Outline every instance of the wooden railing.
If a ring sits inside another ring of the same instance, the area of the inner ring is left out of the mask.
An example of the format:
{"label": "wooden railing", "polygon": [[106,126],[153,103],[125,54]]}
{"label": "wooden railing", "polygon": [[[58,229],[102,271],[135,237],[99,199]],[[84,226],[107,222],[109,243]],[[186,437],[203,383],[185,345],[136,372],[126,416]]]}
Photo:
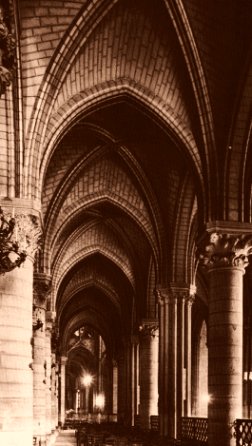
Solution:
{"label": "wooden railing", "polygon": [[234,433],[233,433],[236,438],[236,445],[239,446],[251,446],[252,444],[252,420],[250,419],[237,419],[234,424]]}
{"label": "wooden railing", "polygon": [[208,418],[188,417],[183,417],[181,425],[181,436],[182,444],[200,446],[204,446],[208,444]]}

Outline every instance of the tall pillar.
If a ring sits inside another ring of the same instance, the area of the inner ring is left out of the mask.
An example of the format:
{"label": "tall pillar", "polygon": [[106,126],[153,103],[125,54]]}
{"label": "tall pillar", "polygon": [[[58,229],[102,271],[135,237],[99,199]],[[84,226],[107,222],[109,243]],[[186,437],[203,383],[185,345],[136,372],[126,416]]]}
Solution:
{"label": "tall pillar", "polygon": [[131,392],[132,396],[132,426],[134,426],[135,420],[135,416],[138,415],[138,398],[139,376],[139,363],[138,352],[139,340],[138,336],[132,336],[131,355],[132,356],[131,361],[131,372],[132,382],[131,380],[132,386]]}
{"label": "tall pillar", "polygon": [[117,415],[118,411],[118,368],[117,363],[114,359],[112,362],[113,372],[113,404],[113,410],[112,408],[113,415]]}
{"label": "tall pillar", "polygon": [[189,417],[191,416],[192,408],[192,391],[191,393],[192,385],[192,306],[195,300],[195,296],[196,288],[191,285],[189,295],[185,301],[185,329],[186,327],[185,334],[185,368],[184,366],[185,374],[185,385],[186,389],[185,400],[184,414]]}
{"label": "tall pillar", "polygon": [[51,342],[52,362],[51,366],[52,372],[52,430],[55,431],[55,429],[58,425],[59,419],[58,415],[59,409],[59,368],[57,353],[58,345],[58,332],[57,327],[55,321],[53,324],[51,336]]}
{"label": "tall pillar", "polygon": [[243,305],[243,275],[248,262],[247,256],[251,253],[251,240],[244,236],[240,236],[223,233],[212,232],[209,243],[203,256],[204,264],[208,267],[210,284],[209,315],[209,344],[208,348],[209,356],[209,385],[210,401],[208,410],[209,430],[209,446],[220,444],[224,446],[235,446],[236,441],[232,433],[231,427],[235,420],[242,417],[242,363],[243,347],[242,343]]}
{"label": "tall pillar", "polygon": [[155,320],[144,320],[140,328],[140,405],[139,410],[141,427],[144,429],[150,429],[150,415],[158,415],[158,358],[159,336],[158,322]]}
{"label": "tall pillar", "polygon": [[34,273],[33,296],[33,427],[33,433],[34,437],[38,438],[42,446],[46,443],[46,403],[45,390],[46,388],[44,362],[45,358],[45,342],[46,320],[45,316],[46,308],[46,301],[50,286],[50,277],[44,274]]}
{"label": "tall pillar", "polygon": [[173,438],[177,438],[177,372],[177,294],[170,291],[168,303],[168,333],[169,338],[168,353],[169,357],[168,382],[168,436],[173,439]]}
{"label": "tall pillar", "polygon": [[168,436],[168,387],[169,345],[169,337],[168,326],[169,322],[168,318],[169,314],[168,310],[169,294],[168,289],[159,287],[159,288],[155,290],[157,297],[159,308],[159,404],[158,402],[159,410],[159,431],[161,436]]}
{"label": "tall pillar", "polygon": [[189,416],[189,409],[187,410],[187,406],[190,407],[191,403],[191,399],[189,397],[191,393],[191,308],[192,300],[188,286],[177,285],[173,283],[170,288],[171,294],[172,315],[170,317],[170,326],[171,330],[170,334],[172,354],[171,358],[172,362],[174,357],[174,365],[171,364],[172,374],[172,387],[174,387],[172,399],[173,403],[170,412],[170,417],[172,420],[172,412],[174,412],[174,429],[171,425],[171,432],[173,428],[173,438],[179,438],[181,431],[181,417],[187,415]]}
{"label": "tall pillar", "polygon": [[45,390],[46,400],[46,430],[47,438],[50,438],[52,431],[52,373],[52,361],[51,340],[52,332],[55,316],[54,312],[46,311],[46,323],[45,346],[45,360],[44,365],[45,363],[46,386]]}
{"label": "tall pillar", "polygon": [[52,432],[54,432],[56,427],[57,427],[58,421],[58,405],[57,392],[57,388],[56,361],[56,356],[55,352],[52,351],[51,364],[51,396],[52,406],[51,410],[52,414],[51,419],[51,428]]}
{"label": "tall pillar", "polygon": [[177,340],[178,344],[177,359],[177,406],[178,420],[177,418],[178,433],[182,432],[181,431],[181,417],[185,415],[185,399],[186,401],[185,374],[186,371],[185,366],[185,302],[186,298],[185,295],[187,294],[186,291],[184,296],[183,292],[177,304],[178,318],[177,324],[178,333]]}
{"label": "tall pillar", "polygon": [[60,422],[63,427],[65,420],[65,408],[66,388],[66,363],[68,358],[65,356],[61,356],[60,376]]}
{"label": "tall pillar", "polygon": [[125,357],[126,359],[126,353],[124,348],[122,348],[118,356],[118,421],[122,423],[124,423],[126,418],[126,412],[127,408],[126,405],[127,383],[127,377],[125,364],[126,362]]}
{"label": "tall pillar", "polygon": [[159,425],[160,435],[172,438],[176,438],[177,432],[177,357],[177,299],[170,289],[158,288],[156,290],[159,306],[159,322],[160,332],[159,355],[159,362],[160,366],[159,371]]}
{"label": "tall pillar", "polygon": [[132,373],[132,344],[130,339],[126,344],[126,376],[127,380],[126,395],[126,425],[131,426],[132,424],[132,401],[133,397],[132,390],[132,378],[133,380]]}
{"label": "tall pillar", "polygon": [[22,214],[15,215],[16,225],[14,237],[21,250],[28,254],[25,261],[20,267],[4,274],[1,265],[0,286],[0,342],[1,346],[0,353],[0,444],[6,446],[18,446],[22,444],[31,446],[33,441],[33,387],[32,364],[32,311],[33,293],[32,289],[33,279],[33,256],[37,246],[38,237],[40,231],[35,217],[31,217],[27,210]]}

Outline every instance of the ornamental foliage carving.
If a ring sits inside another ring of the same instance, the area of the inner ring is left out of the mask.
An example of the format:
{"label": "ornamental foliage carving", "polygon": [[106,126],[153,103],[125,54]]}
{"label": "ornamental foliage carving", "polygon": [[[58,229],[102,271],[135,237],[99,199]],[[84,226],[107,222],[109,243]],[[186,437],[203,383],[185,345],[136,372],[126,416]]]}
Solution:
{"label": "ornamental foliage carving", "polygon": [[12,76],[12,70],[14,66],[15,54],[15,41],[14,37],[10,31],[10,15],[7,1],[0,0],[0,96],[5,93],[6,87],[10,85],[11,80]]}
{"label": "ornamental foliage carving", "polygon": [[209,268],[219,266],[233,266],[242,268],[246,268],[248,264],[248,256],[252,254],[252,236],[244,235],[238,236],[233,234],[223,233],[219,233],[215,232],[210,235],[210,241],[206,244],[204,253],[199,255],[199,259],[203,265]]}
{"label": "ornamental foliage carving", "polygon": [[21,250],[25,252],[32,257],[33,257],[35,253],[40,246],[41,239],[42,235],[41,227],[38,218],[32,215],[20,214],[15,216],[16,225],[15,232],[15,237]]}

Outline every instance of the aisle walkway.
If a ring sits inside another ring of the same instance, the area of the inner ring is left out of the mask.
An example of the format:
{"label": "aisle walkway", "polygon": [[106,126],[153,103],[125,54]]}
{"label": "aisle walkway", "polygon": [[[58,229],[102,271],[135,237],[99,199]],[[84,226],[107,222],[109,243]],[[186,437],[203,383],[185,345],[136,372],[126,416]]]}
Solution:
{"label": "aisle walkway", "polygon": [[75,430],[63,430],[59,432],[59,433],[54,444],[54,446],[76,446]]}

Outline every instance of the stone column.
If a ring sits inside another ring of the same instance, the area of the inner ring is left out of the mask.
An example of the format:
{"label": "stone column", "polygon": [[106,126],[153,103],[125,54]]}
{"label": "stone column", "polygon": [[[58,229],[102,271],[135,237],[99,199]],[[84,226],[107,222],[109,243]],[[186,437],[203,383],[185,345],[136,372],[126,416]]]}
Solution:
{"label": "stone column", "polygon": [[141,427],[144,429],[150,429],[150,415],[158,415],[158,357],[159,335],[158,320],[144,320],[140,328],[140,405],[139,410]]}
{"label": "stone column", "polygon": [[45,390],[46,398],[46,430],[47,438],[50,438],[52,431],[52,373],[52,360],[51,341],[52,331],[55,317],[55,313],[48,311],[46,313],[46,324],[45,347],[45,360],[46,382],[46,386]]}
{"label": "stone column", "polygon": [[[172,352],[171,357],[171,370],[172,396],[171,401],[173,402],[169,411],[171,420],[174,418],[171,428],[175,439],[180,435],[181,429],[181,417],[186,414],[187,398],[191,391],[191,308],[188,310],[187,302],[189,302],[189,287],[173,284],[172,283],[170,288],[171,296],[170,302],[172,314],[170,317],[170,326],[171,330],[170,335]],[[171,340],[173,336],[174,341]],[[174,366],[172,363],[174,359]],[[175,415],[172,416],[173,411]]]}
{"label": "stone column", "polygon": [[247,256],[251,253],[251,240],[244,236],[239,236],[223,233],[212,232],[202,260],[209,271],[210,288],[209,311],[209,372],[208,370],[210,401],[208,410],[209,430],[209,446],[215,446],[219,443],[223,446],[235,446],[236,440],[232,435],[231,427],[236,418],[242,418],[242,364],[243,346],[242,331],[243,317],[242,313],[243,305],[243,275],[248,262]]}
{"label": "stone column", "polygon": [[17,446],[21,444],[31,446],[33,441],[33,387],[32,364],[32,311],[33,293],[32,289],[33,279],[33,256],[36,249],[40,229],[34,217],[27,214],[14,215],[16,220],[15,239],[19,246],[20,250],[28,254],[25,261],[20,267],[4,274],[1,264],[0,287],[0,410],[0,444],[6,446]]}
{"label": "stone column", "polygon": [[45,391],[46,387],[45,382],[45,372],[44,368],[45,352],[45,342],[46,320],[45,315],[47,298],[50,287],[50,277],[44,274],[34,273],[33,294],[33,427],[33,435],[39,439],[42,445],[46,444],[46,406]]}
{"label": "stone column", "polygon": [[125,393],[124,398],[124,424],[127,426],[131,426],[132,414],[132,365],[131,361],[132,361],[131,349],[132,347],[131,340],[125,339],[124,340],[124,377],[125,381],[124,386]]}
{"label": "stone column", "polygon": [[173,439],[177,437],[177,376],[177,294],[170,291],[168,303],[168,334],[169,338],[168,343],[168,362],[169,366],[168,371],[168,436]]}
{"label": "stone column", "polygon": [[185,303],[187,294],[187,290],[184,292],[182,291],[178,300],[177,306],[178,316],[177,327],[178,331],[177,340],[178,344],[177,359],[177,409],[178,417],[177,430],[179,434],[181,430],[181,417],[185,415],[185,402],[186,398],[185,381],[185,328]]}
{"label": "stone column", "polygon": [[52,409],[51,428],[52,432],[54,432],[56,427],[57,427],[58,421],[58,405],[57,392],[57,388],[56,361],[56,356],[55,352],[52,351],[51,364],[51,393]]}
{"label": "stone column", "polygon": [[118,356],[118,410],[118,421],[122,423],[124,423],[126,416],[126,409],[127,411],[126,405],[127,381],[127,377],[125,363],[126,353],[124,349],[122,348]]}
{"label": "stone column", "polygon": [[66,363],[68,358],[65,356],[61,356],[60,376],[60,420],[61,426],[63,426],[65,421],[65,407],[66,387]]}
{"label": "stone column", "polygon": [[117,363],[114,359],[112,362],[113,372],[113,410],[112,408],[113,415],[117,415],[118,411],[118,368]]}
{"label": "stone column", "polygon": [[138,413],[138,397],[139,375],[139,369],[138,350],[139,340],[138,336],[132,336],[132,340],[131,353],[132,357],[131,362],[132,371],[131,369],[132,383],[132,388],[131,392],[132,396],[132,426],[134,426],[135,421],[135,417]]}
{"label": "stone column", "polygon": [[185,364],[184,368],[185,374],[185,385],[186,389],[185,400],[184,414],[189,417],[191,416],[192,408],[192,391],[191,393],[192,385],[192,373],[191,375],[192,367],[192,310],[192,306],[195,300],[195,296],[196,288],[191,285],[189,295],[185,301],[185,329],[186,327],[185,336]]}
{"label": "stone column", "polygon": [[59,409],[59,391],[58,387],[59,375],[59,371],[58,356],[57,358],[58,352],[58,331],[56,323],[54,322],[53,324],[51,336],[51,341],[52,363],[51,367],[52,371],[52,430],[55,431],[55,429],[58,425],[59,419],[58,415]]}
{"label": "stone column", "polygon": [[168,436],[168,387],[169,345],[169,334],[168,330],[169,318],[168,306],[169,298],[169,293],[167,288],[162,288],[158,287],[155,291],[157,297],[159,308],[159,404],[158,402],[159,410],[159,431],[161,436]]}

